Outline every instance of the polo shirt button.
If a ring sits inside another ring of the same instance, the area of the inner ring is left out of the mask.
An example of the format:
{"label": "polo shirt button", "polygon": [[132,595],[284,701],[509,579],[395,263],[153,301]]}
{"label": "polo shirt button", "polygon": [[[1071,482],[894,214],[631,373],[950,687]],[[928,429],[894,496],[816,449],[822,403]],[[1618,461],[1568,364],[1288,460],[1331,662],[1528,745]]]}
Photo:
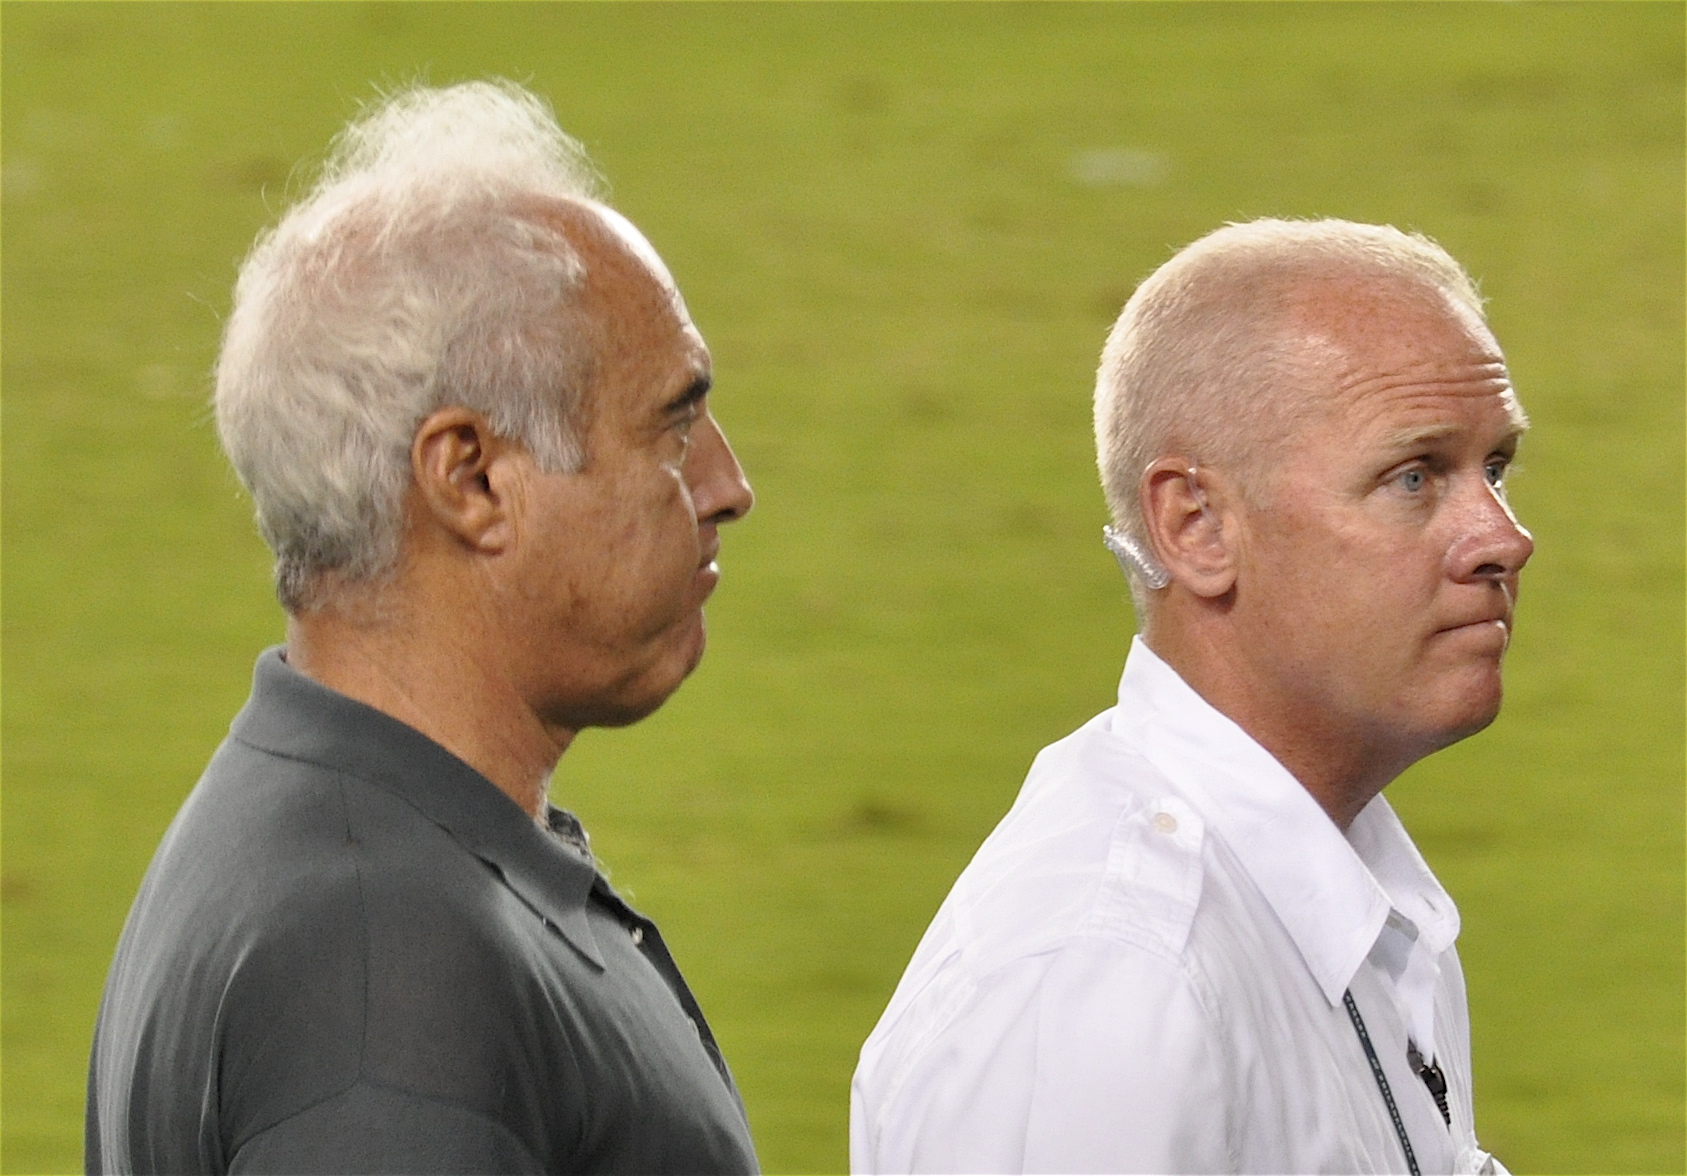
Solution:
{"label": "polo shirt button", "polygon": [[1153,818],[1154,829],[1163,834],[1170,834],[1175,833],[1178,827],[1178,822],[1174,816],[1166,812],[1157,812]]}
{"label": "polo shirt button", "polygon": [[644,935],[642,927],[635,925],[630,930],[631,940],[635,946],[642,944]]}

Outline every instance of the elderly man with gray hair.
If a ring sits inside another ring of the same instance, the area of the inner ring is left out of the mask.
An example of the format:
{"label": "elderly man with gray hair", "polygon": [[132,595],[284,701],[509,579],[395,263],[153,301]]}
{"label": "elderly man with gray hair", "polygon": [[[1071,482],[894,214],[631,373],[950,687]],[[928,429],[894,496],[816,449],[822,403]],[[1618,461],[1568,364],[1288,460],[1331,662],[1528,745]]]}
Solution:
{"label": "elderly man with gray hair", "polygon": [[1099,464],[1113,522],[1104,536],[1129,576],[1140,622],[1113,707],[1037,756],[1017,801],[952,888],[862,1053],[852,1092],[851,1163],[857,1172],[1494,1172],[1474,1133],[1466,996],[1455,949],[1458,915],[1380,792],[1414,761],[1484,728],[1496,717],[1520,571],[1533,547],[1505,500],[1505,476],[1527,424],[1470,278],[1427,238],[1367,224],[1267,220],[1225,227],[1181,251],[1134,292],[1106,343],[1094,402]]}
{"label": "elderly man with gray hair", "polygon": [[344,131],[318,184],[256,246],[242,268],[216,374],[216,419],[224,448],[254,500],[287,618],[286,644],[259,657],[251,696],[158,849],[123,932],[101,1004],[90,1068],[85,1164],[90,1172],[753,1172],[757,1165],[740,1096],[705,1020],[655,928],[607,885],[576,819],[546,801],[551,770],[583,727],[627,725],[658,708],[701,659],[704,603],[718,580],[719,528],[750,510],[752,493],[708,407],[710,357],[667,270],[638,230],[598,200],[591,166],[537,97],[505,83],[400,92]]}

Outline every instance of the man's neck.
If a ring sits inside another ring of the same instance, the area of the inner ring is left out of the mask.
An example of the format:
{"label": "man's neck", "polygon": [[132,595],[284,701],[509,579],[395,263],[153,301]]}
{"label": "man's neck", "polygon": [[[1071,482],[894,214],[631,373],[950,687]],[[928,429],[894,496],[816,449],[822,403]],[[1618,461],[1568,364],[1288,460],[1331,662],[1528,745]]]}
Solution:
{"label": "man's neck", "polygon": [[1355,732],[1335,729],[1326,716],[1302,713],[1270,689],[1241,657],[1202,627],[1149,622],[1142,633],[1145,644],[1211,706],[1233,721],[1289,771],[1344,833],[1361,810],[1407,766],[1394,764]]}
{"label": "man's neck", "polygon": [[575,732],[546,729],[507,678],[492,671],[495,659],[483,655],[470,633],[435,633],[425,624],[416,624],[402,601],[389,598],[375,608],[324,607],[288,617],[286,657],[290,666],[321,684],[376,709],[421,732],[482,774],[536,819],[543,819],[549,778]]}

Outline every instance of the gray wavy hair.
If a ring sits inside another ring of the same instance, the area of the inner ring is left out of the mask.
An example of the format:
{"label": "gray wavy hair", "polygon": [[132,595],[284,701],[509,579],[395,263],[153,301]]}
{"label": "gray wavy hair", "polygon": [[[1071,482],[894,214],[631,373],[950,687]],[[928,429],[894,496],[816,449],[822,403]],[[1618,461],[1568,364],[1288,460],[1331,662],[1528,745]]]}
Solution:
{"label": "gray wavy hair", "polygon": [[581,405],[589,361],[572,304],[584,270],[565,237],[541,215],[555,201],[595,200],[601,184],[582,147],[560,129],[546,102],[510,82],[495,81],[399,91],[371,106],[337,136],[316,185],[255,243],[242,266],[216,369],[214,407],[221,444],[255,503],[258,528],[274,554],[276,596],[289,612],[316,607],[325,598],[324,573],[343,583],[379,580],[397,565],[414,429],[432,411],[453,404],[484,413],[495,433],[521,441],[547,471],[576,470],[583,462]]}
{"label": "gray wavy hair", "polygon": [[[1180,450],[1203,461],[1228,465],[1246,494],[1263,484],[1275,445],[1296,418],[1296,400],[1286,388],[1300,371],[1295,341],[1285,327],[1294,295],[1309,282],[1334,278],[1373,278],[1467,307],[1483,319],[1482,300],[1468,273],[1432,239],[1390,227],[1330,219],[1304,221],[1265,219],[1223,226],[1180,251],[1138,286],[1107,337],[1097,377],[1093,411],[1098,467],[1114,526],[1150,552],[1140,500],[1140,479],[1152,461]],[[1135,573],[1130,583],[1139,613],[1149,597]]]}

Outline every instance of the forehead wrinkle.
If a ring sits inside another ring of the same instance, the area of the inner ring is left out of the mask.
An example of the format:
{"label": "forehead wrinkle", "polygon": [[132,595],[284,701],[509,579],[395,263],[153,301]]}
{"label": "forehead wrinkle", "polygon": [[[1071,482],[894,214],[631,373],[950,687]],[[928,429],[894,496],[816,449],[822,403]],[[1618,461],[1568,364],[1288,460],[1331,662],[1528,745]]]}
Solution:
{"label": "forehead wrinkle", "polygon": [[[1433,356],[1422,357],[1379,372],[1332,340],[1318,339],[1309,352],[1323,362],[1324,387],[1321,393],[1308,390],[1303,397],[1318,403],[1323,418],[1329,426],[1345,427],[1375,420],[1391,404],[1420,402],[1431,414],[1437,411],[1436,402],[1450,397],[1465,401],[1497,396],[1510,426],[1503,442],[1515,442],[1530,426],[1510,381],[1503,359],[1460,363],[1451,373]],[[1445,439],[1463,431],[1466,426],[1456,421],[1432,419],[1391,429],[1379,442],[1392,451]]]}
{"label": "forehead wrinkle", "polygon": [[[1357,397],[1373,393],[1384,393],[1396,387],[1405,386],[1432,392],[1479,396],[1503,388],[1510,391],[1509,373],[1503,360],[1495,359],[1449,365],[1441,358],[1430,356],[1392,365],[1386,371],[1377,371],[1362,359],[1349,355],[1348,362],[1334,372],[1333,395]],[[1440,373],[1427,379],[1426,373]]]}
{"label": "forehead wrinkle", "polygon": [[[1529,423],[1509,379],[1503,359],[1458,363],[1453,370],[1432,356],[1396,365],[1379,372],[1361,362],[1351,362],[1334,374],[1325,403],[1328,416],[1333,419],[1367,417],[1385,410],[1390,403],[1423,401],[1431,404],[1440,399],[1475,400],[1497,396],[1516,435],[1527,430]],[[1442,426],[1432,421],[1421,426],[1404,426],[1396,435],[1431,440]]]}

